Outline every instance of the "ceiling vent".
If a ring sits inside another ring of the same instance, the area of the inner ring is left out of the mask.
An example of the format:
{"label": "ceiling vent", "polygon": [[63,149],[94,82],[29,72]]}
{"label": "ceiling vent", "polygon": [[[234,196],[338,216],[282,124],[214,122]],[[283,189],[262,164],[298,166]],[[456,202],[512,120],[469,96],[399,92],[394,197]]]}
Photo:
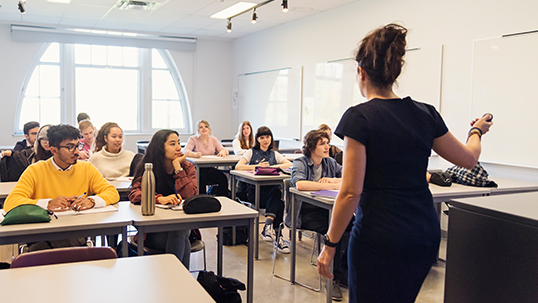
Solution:
{"label": "ceiling vent", "polygon": [[122,0],[118,2],[117,6],[119,9],[126,10],[154,10],[158,8],[161,4],[161,3],[148,2],[142,1]]}

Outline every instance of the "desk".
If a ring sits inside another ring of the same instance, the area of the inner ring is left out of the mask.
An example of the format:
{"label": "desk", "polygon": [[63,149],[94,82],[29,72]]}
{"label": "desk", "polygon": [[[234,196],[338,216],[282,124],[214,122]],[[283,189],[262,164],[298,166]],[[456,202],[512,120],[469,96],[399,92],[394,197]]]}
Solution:
{"label": "desk", "polygon": [[[251,171],[233,170],[230,173],[232,177],[232,199],[235,199],[236,195],[236,189],[235,185],[236,181],[241,181],[255,186],[255,210],[258,211],[260,204],[260,190],[262,186],[273,185],[283,185],[283,180],[290,178],[290,175],[285,174],[281,173],[277,176],[261,175],[254,175],[254,172]],[[254,233],[255,259],[258,259],[258,247],[259,217],[256,217],[254,225]]]}
{"label": "desk", "polygon": [[[122,205],[129,205],[126,203],[118,203],[119,208],[119,212],[111,212],[58,217],[58,219],[54,218],[49,223],[18,224],[14,225],[0,226],[0,245],[9,244],[54,240],[79,237],[94,237],[100,235],[113,235],[122,234],[123,239],[127,239],[127,226],[132,225],[132,216],[127,212],[122,210]],[[126,258],[127,255],[127,242],[123,241],[123,253]]]}
{"label": "desk", "polygon": [[[194,164],[196,168],[197,180],[197,185],[200,189],[200,168],[212,167],[223,166],[235,166],[239,160],[243,157],[236,155],[229,155],[225,157],[211,156],[203,156],[199,158],[187,157],[186,160]],[[233,187],[235,186],[232,182]]]}
{"label": "desk", "polygon": [[[3,289],[2,296],[3,302],[82,302],[128,302],[132,303],[155,302],[191,302],[204,303],[215,302],[205,290],[192,276],[175,256],[168,254],[132,258],[112,259],[11,269],[0,271],[0,283]],[[73,285],[74,280],[79,287]]]}
{"label": "desk", "polygon": [[538,295],[538,220],[538,192],[463,199],[458,199],[451,201],[448,239],[447,244],[447,255],[444,302],[448,303],[495,302],[536,302]]}
{"label": "desk", "polygon": [[[114,186],[117,190],[120,196],[120,201],[123,200],[128,200],[128,195],[131,189],[130,187],[131,183],[130,181],[109,181],[110,184]],[[0,182],[0,206],[3,206],[3,202],[5,199],[13,189],[17,183],[18,182]]]}
{"label": "desk", "polygon": [[[164,209],[156,208],[153,216],[141,216],[140,206],[124,203],[120,203],[120,211],[124,208],[129,215],[133,217],[133,224],[141,234],[151,232],[161,232],[180,229],[191,229],[213,227],[218,227],[217,266],[217,274],[222,275],[223,233],[223,227],[237,225],[248,225],[249,229],[247,273],[247,302],[253,303],[253,292],[254,264],[253,251],[255,234],[254,233],[254,219],[258,217],[258,212],[229,199],[225,197],[217,197],[222,205],[221,212],[189,215],[181,211],[175,211]],[[143,243],[144,239],[141,235],[138,239],[138,254],[143,255]]]}
{"label": "desk", "polygon": [[538,191],[538,183],[532,182],[522,181],[513,179],[498,177],[490,177],[489,179],[493,180],[498,184],[499,188],[491,188],[491,195],[507,194],[527,192]]}

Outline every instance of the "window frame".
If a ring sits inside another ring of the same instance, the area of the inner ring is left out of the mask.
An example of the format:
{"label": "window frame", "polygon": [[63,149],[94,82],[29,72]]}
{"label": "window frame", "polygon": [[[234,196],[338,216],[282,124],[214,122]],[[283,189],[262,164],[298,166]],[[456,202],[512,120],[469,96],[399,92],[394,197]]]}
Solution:
{"label": "window frame", "polygon": [[[143,135],[152,134],[160,129],[152,127],[152,73],[153,69],[152,62],[152,48],[142,48],[138,48],[139,56],[139,80],[137,89],[138,95],[137,108],[137,130],[124,130],[126,135]],[[60,123],[76,125],[76,98],[75,94],[76,74],[76,65],[74,60],[75,44],[59,43],[60,58],[59,62],[60,74]],[[183,118],[185,122],[185,128],[173,128],[181,134],[192,134],[192,116],[188,94],[180,73],[169,51],[165,49],[156,49],[165,63],[174,83],[178,93],[180,105],[183,111]],[[23,129],[19,127],[20,123],[22,106],[24,101],[26,90],[30,80],[40,62],[43,55],[48,49],[53,42],[46,42],[37,53],[23,81],[18,98],[14,122],[14,135],[23,135]]]}

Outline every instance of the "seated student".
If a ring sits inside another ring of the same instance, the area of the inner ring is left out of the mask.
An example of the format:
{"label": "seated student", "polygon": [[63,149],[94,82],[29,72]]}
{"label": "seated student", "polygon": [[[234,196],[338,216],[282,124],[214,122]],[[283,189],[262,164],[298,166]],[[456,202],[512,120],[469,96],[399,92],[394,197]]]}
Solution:
{"label": "seated student", "polygon": [[254,140],[252,131],[252,127],[249,121],[243,121],[239,128],[234,140],[233,141],[233,147],[235,155],[242,155],[252,148],[254,144]]}
{"label": "seated student", "polygon": [[38,131],[40,126],[39,122],[33,121],[24,124],[23,129],[25,139],[22,140],[17,142],[14,147],[12,151],[21,151],[25,149],[33,149],[37,134]]}
{"label": "seated student", "polygon": [[[53,157],[45,161],[40,161],[28,167],[24,172],[12,191],[5,200],[4,209],[7,212],[20,205],[27,204],[33,204],[57,212],[73,209],[80,210],[102,207],[119,201],[119,196],[117,190],[103,178],[99,172],[92,164],[85,162],[77,162],[79,155],[78,147],[80,134],[79,130],[69,125],[56,125],[50,127],[47,132],[50,147]],[[29,247],[30,251],[34,250],[67,246],[85,245],[85,238],[54,241],[39,242]]]}
{"label": "seated student", "polygon": [[[332,136],[332,131],[330,127],[326,124],[321,124],[318,128],[318,129],[327,133],[329,141],[331,140]],[[329,157],[334,158],[335,158],[336,154],[340,153],[343,151],[337,147],[333,145],[330,145],[329,153]]]}
{"label": "seated student", "polygon": [[135,155],[132,151],[126,150],[122,148],[123,140],[123,132],[117,123],[111,122],[106,122],[101,128],[98,133],[96,138],[94,154],[88,159],[101,173],[107,180],[115,180],[120,177],[124,177],[129,175],[130,167],[132,161]]}
{"label": "seated student", "polygon": [[[272,131],[267,127],[263,126],[257,129],[254,147],[245,153],[236,166],[236,170],[254,170],[256,166],[288,168],[292,166],[291,162],[283,157],[280,153],[272,150],[274,142]],[[273,241],[273,229],[278,234],[279,225],[283,221],[284,203],[282,200],[282,195],[280,186],[276,185],[261,186],[260,203],[260,208],[266,207],[266,212],[265,214],[266,218],[265,225],[261,233],[263,241]],[[277,242],[276,240],[278,250],[283,253],[290,253],[289,247],[281,235]],[[255,203],[255,185],[247,184],[247,193],[249,201]]]}
{"label": "seated student", "polygon": [[[304,138],[304,144],[302,150],[304,155],[294,160],[291,177],[291,184],[299,190],[313,191],[326,190],[338,190],[341,184],[342,170],[342,166],[329,156],[330,144],[329,146],[330,138],[326,131],[318,130],[312,130],[307,133]],[[296,204],[297,210],[297,227],[300,228],[315,231],[321,234],[326,234],[328,227],[329,214],[328,210],[317,207],[310,204],[297,202]],[[342,293],[340,287],[340,281],[347,285],[345,265],[345,258],[347,258],[347,253],[341,253],[347,246],[347,242],[343,238],[338,244],[336,251],[339,252],[335,259],[334,270],[335,279],[333,281],[332,292],[333,300],[339,301],[342,300]],[[286,219],[287,225],[291,225],[291,211],[288,211]],[[351,223],[347,228],[351,231]]]}
{"label": "seated student", "polygon": [[95,149],[95,142],[94,137],[95,133],[95,129],[92,123],[88,120],[84,120],[79,123],[79,129],[83,137],[80,141],[79,152],[80,156],[79,160],[85,160],[89,159],[92,154],[92,148]]}
{"label": "seated student", "polygon": [[[142,176],[145,170],[145,163],[153,163],[153,171],[155,176],[156,192],[156,203],[177,205],[184,199],[197,194],[197,190],[196,170],[193,164],[185,160],[186,154],[181,153],[180,139],[176,131],[168,129],[156,131],[146,150],[144,157],[137,167],[132,183],[132,189],[129,195],[129,199],[132,203],[139,204],[141,201],[141,184]],[[144,245],[148,247],[165,251],[165,252],[174,254],[184,265],[188,270],[190,259],[190,243],[189,238],[190,230],[183,229],[174,231],[153,233],[146,233]]]}
{"label": "seated student", "polygon": [[91,120],[89,115],[87,113],[83,112],[82,112],[77,115],[77,123],[80,124],[80,122],[85,121],[89,121]]}
{"label": "seated student", "polygon": [[4,157],[0,162],[0,169],[1,179],[3,182],[18,181],[21,175],[28,166],[40,160],[46,160],[51,157],[52,157],[47,136],[47,130],[52,125],[48,124],[42,127],[39,130],[34,143],[34,148],[30,149],[26,149],[19,151],[15,151],[7,150],[2,152],[2,157]]}
{"label": "seated student", "polygon": [[[233,147],[235,155],[243,155],[250,149],[254,146],[254,138],[251,125],[249,121],[243,121],[239,128],[234,140],[233,141]],[[245,182],[238,181],[237,184],[236,196],[242,200],[247,200],[247,187]]]}
{"label": "seated student", "polygon": [[[188,140],[187,144],[184,149],[184,153],[189,157],[199,158],[203,155],[215,155],[216,152],[219,157],[224,157],[228,155],[228,151],[224,148],[216,137],[212,136],[211,129],[208,122],[204,120],[197,121],[198,136],[191,136]],[[219,185],[216,191],[216,195],[221,196],[229,196],[228,189],[228,181],[224,173],[215,168],[201,168],[199,178],[199,194],[205,194],[207,185],[215,184]]]}

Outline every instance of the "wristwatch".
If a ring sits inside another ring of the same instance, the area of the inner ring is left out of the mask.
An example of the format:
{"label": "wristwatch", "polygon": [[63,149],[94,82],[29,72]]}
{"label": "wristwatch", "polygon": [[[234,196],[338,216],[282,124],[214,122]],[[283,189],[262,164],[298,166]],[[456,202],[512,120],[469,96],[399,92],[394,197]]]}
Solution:
{"label": "wristwatch", "polygon": [[330,241],[328,234],[325,234],[323,238],[323,241],[324,245],[329,247],[333,247],[333,248],[337,246],[337,243],[334,243]]}

